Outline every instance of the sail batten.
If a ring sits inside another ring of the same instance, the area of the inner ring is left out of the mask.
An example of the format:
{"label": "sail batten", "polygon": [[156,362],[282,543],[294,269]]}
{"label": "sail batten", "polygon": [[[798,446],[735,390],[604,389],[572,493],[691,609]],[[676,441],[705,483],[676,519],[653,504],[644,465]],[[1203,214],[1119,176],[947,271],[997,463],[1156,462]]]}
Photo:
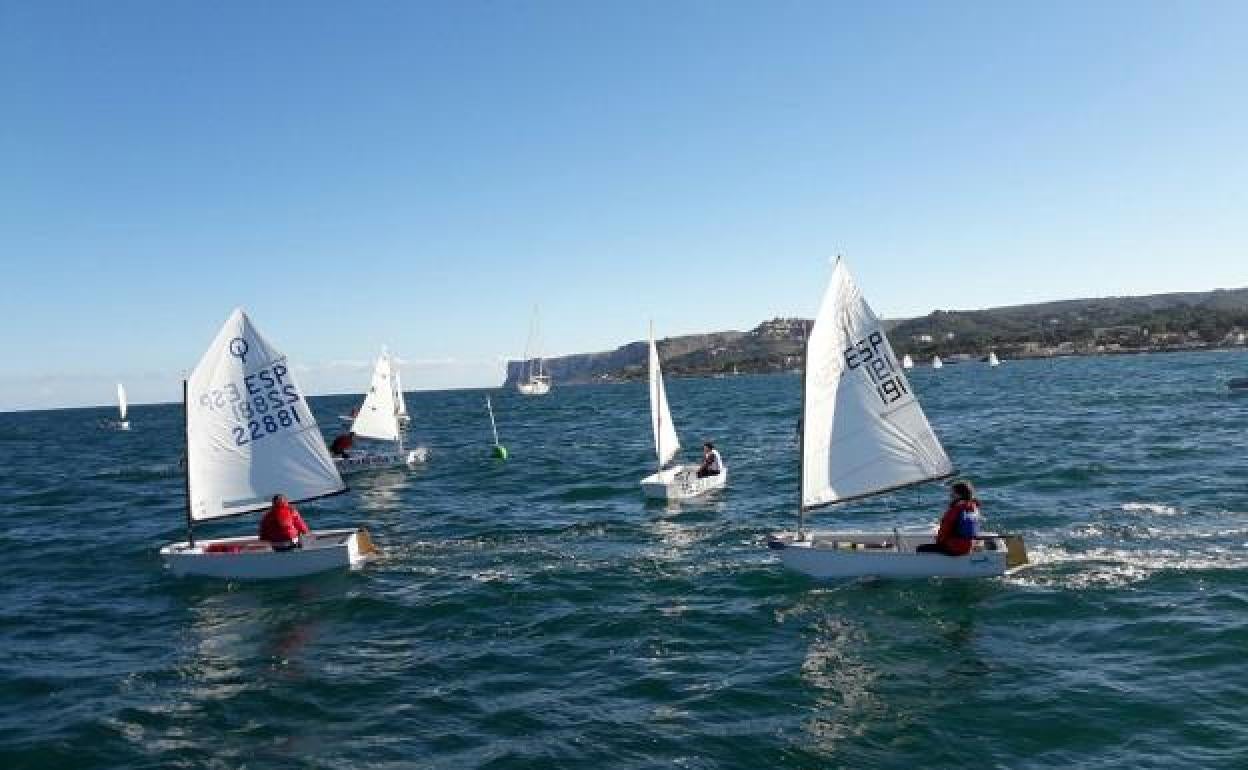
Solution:
{"label": "sail batten", "polygon": [[324,440],[287,358],[261,335],[241,309],[231,314],[187,380],[188,490],[191,520],[200,521],[249,513],[267,507],[273,495],[282,493],[295,502],[336,494],[346,489],[325,445]]}
{"label": "sail batten", "polygon": [[393,382],[392,365],[390,355],[384,350],[375,364],[369,390],[352,424],[352,431],[357,437],[389,441],[398,441],[400,430],[398,419],[401,400],[397,396],[397,390]]}
{"label": "sail batten", "polygon": [[662,377],[660,360],[652,331],[649,342],[649,388],[652,428],[656,454],[660,467],[671,461],[680,448],[679,440],[673,423]]}
{"label": "sail batten", "polygon": [[804,384],[801,502],[803,510],[879,494],[914,484],[944,478],[953,472],[952,464],[928,422],[887,339],[882,325],[862,296],[843,261],[838,261],[809,337]]}

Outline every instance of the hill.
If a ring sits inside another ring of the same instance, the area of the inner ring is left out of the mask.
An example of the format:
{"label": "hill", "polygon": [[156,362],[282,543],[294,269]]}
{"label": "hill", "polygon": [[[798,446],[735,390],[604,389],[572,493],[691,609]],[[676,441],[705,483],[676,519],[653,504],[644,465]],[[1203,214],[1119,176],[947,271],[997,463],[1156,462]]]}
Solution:
{"label": "hill", "polygon": [[[939,310],[918,318],[885,321],[890,339],[898,356],[908,353],[920,359],[936,354],[955,361],[996,351],[1002,358],[1208,348],[1220,345],[1243,345],[1248,327],[1248,288],[1199,292],[1068,300],[965,311]],[[764,322],[749,332],[729,331],[667,338],[658,342],[666,373],[677,375],[703,375],[783,371],[800,367],[808,319],[779,318]],[[556,384],[611,382],[645,376],[646,343],[640,340],[606,352],[569,355],[544,361]],[[505,385],[512,385],[521,373],[523,361],[510,361]]]}

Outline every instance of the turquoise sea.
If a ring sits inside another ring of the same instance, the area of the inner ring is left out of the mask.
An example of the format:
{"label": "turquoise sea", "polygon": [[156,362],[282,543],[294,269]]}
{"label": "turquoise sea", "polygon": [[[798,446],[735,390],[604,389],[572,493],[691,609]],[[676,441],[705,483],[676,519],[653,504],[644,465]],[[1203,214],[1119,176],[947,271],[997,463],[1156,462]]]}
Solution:
{"label": "turquoise sea", "polygon": [[[367,525],[386,555],[361,571],[281,583],[236,585],[163,575],[156,549],[183,536],[180,406],[136,406],[128,434],[99,428],[112,409],[0,414],[0,768],[901,768],[1248,768],[1248,396],[1227,391],[1228,378],[1248,375],[1248,353],[1198,353],[961,365],[912,372],[912,383],[954,461],[977,485],[991,524],[1026,535],[1036,566],[1012,578],[977,581],[812,581],[781,569],[763,545],[767,532],[794,524],[799,377],[785,375],[668,381],[669,398],[690,460],[704,436],[716,439],[731,470],[722,496],[674,508],[644,504],[637,482],[652,467],[645,385],[563,387],[537,400],[495,391],[495,408],[510,461],[491,461],[483,391],[410,393],[415,435],[433,451],[427,468],[351,478],[351,493],[301,507],[313,526]],[[939,516],[945,491],[935,484],[818,515],[826,527],[921,525]],[[325,433],[358,397],[312,399]],[[254,518],[203,527],[204,534],[250,531]]]}

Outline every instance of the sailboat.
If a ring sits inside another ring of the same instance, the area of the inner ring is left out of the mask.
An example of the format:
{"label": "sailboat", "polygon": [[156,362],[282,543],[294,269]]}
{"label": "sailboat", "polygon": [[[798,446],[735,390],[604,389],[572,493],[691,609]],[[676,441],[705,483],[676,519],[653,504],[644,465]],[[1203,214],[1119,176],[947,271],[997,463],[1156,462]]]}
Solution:
{"label": "sailboat", "polygon": [[909,354],[905,354],[903,357],[902,364],[903,368],[908,370],[913,368],[914,364],[913,360]]}
{"label": "sailboat", "polygon": [[529,337],[526,343],[524,366],[524,378],[515,385],[520,394],[529,396],[544,395],[551,391],[551,379],[549,375],[544,373],[540,347],[540,328],[538,312],[535,307]]}
{"label": "sailboat", "polygon": [[130,430],[130,424],[127,418],[128,407],[128,403],[125,389],[122,383],[117,383],[117,394],[119,409],[119,420],[116,427],[121,430]]}
{"label": "sailboat", "polygon": [[365,529],[320,530],[304,536],[302,548],[284,552],[273,551],[268,543],[252,535],[208,540],[194,538],[195,523],[242,515],[267,509],[274,495],[283,494],[295,504],[343,492],[347,489],[326,448],[319,429],[286,357],[263,337],[241,309],[234,310],[183,386],[186,451],[187,541],[162,546],[159,554],[172,574],[244,580],[296,577],[360,564],[377,552]]}
{"label": "sailboat", "polygon": [[414,466],[427,460],[428,448],[407,449],[404,445],[404,428],[402,424],[405,408],[402,392],[397,384],[397,370],[389,353],[384,349],[375,363],[369,389],[351,424],[351,430],[356,439],[389,443],[389,447],[380,450],[369,448],[349,451],[346,456],[335,457],[333,461],[341,473],[401,466]]}
{"label": "sailboat", "polygon": [[995,351],[990,351],[989,356],[988,354],[987,362],[990,367],[996,367],[1000,365],[1000,361],[996,355]]}
{"label": "sailboat", "polygon": [[646,498],[667,500],[691,498],[712,490],[721,488],[726,484],[727,471],[725,466],[718,475],[699,478],[696,474],[699,465],[677,465],[666,467],[675,457],[680,448],[679,440],[672,420],[664,386],[657,347],[651,326],[649,341],[649,395],[652,429],[657,460],[657,472],[642,479],[640,483]]}
{"label": "sailboat", "polygon": [[930,365],[934,369],[938,369],[943,368],[943,362],[939,355],[934,355]]}
{"label": "sailboat", "polygon": [[888,493],[912,485],[951,477],[955,471],[896,360],[881,323],[862,296],[843,261],[838,259],[807,343],[803,381],[801,450],[799,464],[799,512],[797,532],[771,535],[767,542],[787,567],[817,577],[975,577],[1000,575],[1027,563],[1021,537],[986,534],[977,539],[974,550],[963,556],[916,552],[916,546],[933,541],[932,532],[902,533],[898,529],[877,533],[807,531],[804,514],[812,509]]}

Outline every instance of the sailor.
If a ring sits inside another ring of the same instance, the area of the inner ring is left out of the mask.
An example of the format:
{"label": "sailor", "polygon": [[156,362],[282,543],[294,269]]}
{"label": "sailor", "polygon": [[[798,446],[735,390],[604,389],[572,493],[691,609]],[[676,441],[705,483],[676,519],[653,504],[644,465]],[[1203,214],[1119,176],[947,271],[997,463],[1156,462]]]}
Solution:
{"label": "sailor", "polygon": [[979,535],[980,519],[979,504],[970,481],[960,480],[950,485],[950,505],[942,517],[937,534],[935,543],[921,545],[916,548],[916,552],[927,553],[940,553],[950,556],[961,556],[970,552],[975,538]]}
{"label": "sailor", "polygon": [[705,442],[703,445],[703,461],[696,473],[697,477],[702,478],[719,475],[723,470],[723,463],[719,452],[714,447],[713,442]]}
{"label": "sailor", "polygon": [[273,495],[271,507],[262,518],[259,527],[259,538],[270,543],[273,551],[287,551],[302,548],[300,536],[309,533],[309,529],[299,513],[282,494]]}
{"label": "sailor", "polygon": [[346,457],[353,444],[354,436],[354,432],[350,432],[339,435],[335,438],[331,444],[330,449],[331,454],[335,457]]}

